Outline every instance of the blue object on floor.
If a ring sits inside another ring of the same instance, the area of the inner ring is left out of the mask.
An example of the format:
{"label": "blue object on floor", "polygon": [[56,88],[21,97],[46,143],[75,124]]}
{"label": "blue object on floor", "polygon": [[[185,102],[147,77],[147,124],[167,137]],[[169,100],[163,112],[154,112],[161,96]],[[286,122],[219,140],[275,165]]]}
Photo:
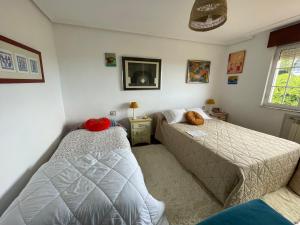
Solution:
{"label": "blue object on floor", "polygon": [[252,201],[236,206],[226,209],[219,213],[215,215],[210,217],[202,222],[197,225],[294,225],[290,221],[285,218],[280,214],[265,203],[261,200],[252,200]]}

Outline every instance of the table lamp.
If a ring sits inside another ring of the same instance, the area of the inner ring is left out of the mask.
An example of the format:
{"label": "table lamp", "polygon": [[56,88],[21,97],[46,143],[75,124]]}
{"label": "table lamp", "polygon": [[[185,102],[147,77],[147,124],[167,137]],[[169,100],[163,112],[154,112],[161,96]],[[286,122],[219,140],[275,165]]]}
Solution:
{"label": "table lamp", "polygon": [[209,107],[207,107],[207,111],[210,112],[212,111],[212,108],[215,103],[215,100],[213,99],[209,99],[206,101],[206,105]]}
{"label": "table lamp", "polygon": [[129,108],[131,108],[133,111],[133,119],[136,119],[134,111],[135,111],[135,109],[139,107],[137,102],[131,102]]}

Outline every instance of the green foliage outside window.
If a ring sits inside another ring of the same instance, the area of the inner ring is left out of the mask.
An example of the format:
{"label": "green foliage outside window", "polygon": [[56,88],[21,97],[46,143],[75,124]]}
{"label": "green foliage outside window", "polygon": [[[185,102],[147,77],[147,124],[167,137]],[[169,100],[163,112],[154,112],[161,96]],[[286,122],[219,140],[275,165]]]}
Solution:
{"label": "green foliage outside window", "polygon": [[288,71],[283,69],[284,70],[279,70],[278,73],[276,81],[273,88],[273,93],[271,101],[271,103],[278,104],[282,104],[290,106],[296,106],[296,108],[299,104],[300,96],[300,76],[297,76],[292,73],[287,85],[288,87],[286,88],[287,81],[289,77]]}

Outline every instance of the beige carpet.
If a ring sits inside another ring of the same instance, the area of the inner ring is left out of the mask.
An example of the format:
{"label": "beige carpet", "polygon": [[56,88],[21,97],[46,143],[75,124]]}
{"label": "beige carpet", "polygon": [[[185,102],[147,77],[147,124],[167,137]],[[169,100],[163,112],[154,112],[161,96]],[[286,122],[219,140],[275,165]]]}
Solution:
{"label": "beige carpet", "polygon": [[[196,179],[181,166],[172,154],[167,151],[163,145],[146,145],[148,146],[134,147],[133,151],[142,169],[147,187],[151,194],[157,199],[166,203],[166,214],[171,225],[194,225],[209,216],[223,209],[222,206],[206,191]],[[276,210],[292,222],[299,222],[300,218],[300,197],[295,194],[285,187],[284,187],[277,191],[269,194],[261,198]]]}
{"label": "beige carpet", "polygon": [[151,194],[157,199],[166,203],[166,215],[171,225],[194,225],[196,224],[205,218],[221,210],[222,206],[194,179],[192,175],[185,170],[178,162],[173,155],[166,150],[164,146],[160,145],[146,145],[148,146],[134,147],[133,151],[142,169],[147,187]]}

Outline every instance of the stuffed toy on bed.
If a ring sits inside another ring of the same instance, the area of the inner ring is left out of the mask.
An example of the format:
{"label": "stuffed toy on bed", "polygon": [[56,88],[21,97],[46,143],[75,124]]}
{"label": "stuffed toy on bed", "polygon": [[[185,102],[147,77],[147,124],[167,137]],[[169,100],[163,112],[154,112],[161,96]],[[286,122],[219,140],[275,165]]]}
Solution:
{"label": "stuffed toy on bed", "polygon": [[99,119],[89,119],[84,123],[83,127],[88,130],[91,131],[95,132],[100,131],[106,130],[106,129],[110,128],[111,124],[111,123],[110,119],[106,118],[101,118]]}

